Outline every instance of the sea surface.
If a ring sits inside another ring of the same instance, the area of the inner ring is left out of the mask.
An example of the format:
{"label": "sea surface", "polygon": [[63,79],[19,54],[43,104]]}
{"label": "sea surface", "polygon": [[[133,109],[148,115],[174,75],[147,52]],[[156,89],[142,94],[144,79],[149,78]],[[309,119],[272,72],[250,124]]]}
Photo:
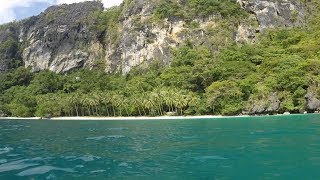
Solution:
{"label": "sea surface", "polygon": [[123,121],[52,121],[4,120],[0,121],[0,179],[6,180],[15,179],[128,179],[279,179],[320,179],[320,115],[302,115],[234,118],[182,120]]}

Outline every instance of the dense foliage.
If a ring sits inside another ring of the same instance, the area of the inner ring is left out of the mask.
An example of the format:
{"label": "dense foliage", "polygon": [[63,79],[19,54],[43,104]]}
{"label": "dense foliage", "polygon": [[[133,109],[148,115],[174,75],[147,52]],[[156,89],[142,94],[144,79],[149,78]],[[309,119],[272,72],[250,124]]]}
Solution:
{"label": "dense foliage", "polygon": [[174,0],[160,0],[159,4],[156,8],[154,12],[155,18],[160,20],[166,18],[171,20],[176,19],[183,19],[187,21],[191,21],[196,18],[202,18],[206,17],[210,15],[220,15],[225,18],[232,16],[233,17],[242,18],[247,16],[247,13],[242,9],[232,0],[187,0],[179,2]]}
{"label": "dense foliage", "polygon": [[111,75],[100,71],[81,70],[67,75],[57,74],[47,71],[36,73],[30,73],[29,69],[19,68],[15,71],[0,75],[1,112],[14,116],[42,116],[49,114],[56,116],[136,116],[145,115],[149,116],[164,115],[171,111],[178,115],[211,114],[222,114],[227,115],[238,114],[249,110],[253,105],[261,103],[268,103],[268,96],[275,92],[282,103],[279,112],[289,111],[297,112],[305,108],[306,101],[304,97],[307,92],[312,92],[319,96],[320,92],[320,44],[318,40],[320,33],[319,28],[304,29],[300,28],[272,30],[266,33],[259,44],[233,45],[224,50],[218,55],[214,55],[205,47],[195,47],[190,43],[174,51],[174,60],[170,67],[163,67],[160,62],[156,62],[147,69],[139,66],[126,76],[115,74]]}
{"label": "dense foliage", "polygon": [[0,59],[9,61],[8,66],[9,67],[5,67],[9,69],[14,69],[20,66],[21,64],[21,59],[19,49],[19,45],[18,41],[15,36],[17,23],[13,22],[12,23],[8,23],[0,26]]}
{"label": "dense foliage", "polygon": [[[319,18],[313,18],[309,27],[279,29],[275,29],[262,33],[257,44],[235,44],[229,43],[219,53],[215,53],[206,45],[194,45],[191,41],[173,51],[173,60],[170,66],[165,66],[160,62],[156,61],[148,66],[142,65],[134,69],[126,76],[118,74],[108,74],[99,69],[91,70],[84,69],[68,74],[58,74],[48,71],[33,73],[28,69],[20,67],[13,71],[0,75],[0,115],[5,114],[11,116],[45,116],[49,114],[53,116],[144,116],[173,115],[193,115],[212,114],[233,115],[243,113],[254,113],[258,106],[267,109],[260,112],[267,113],[300,112],[306,109],[306,94],[310,93],[319,99],[320,95],[320,25]],[[214,12],[219,12],[224,18],[233,15],[233,17],[246,16],[229,0],[186,0],[184,7],[176,1],[163,0],[161,5],[155,11],[154,16],[160,19],[167,18],[178,18],[191,19],[196,16],[206,16]],[[98,13],[99,22],[95,27],[97,31],[107,35],[102,40],[104,41],[115,41],[118,37],[110,32],[117,31],[117,23],[120,13],[119,8],[113,8],[108,11]],[[10,51],[18,46],[9,40],[0,46],[0,52]],[[276,110],[267,110],[274,98],[280,101],[280,106]]]}

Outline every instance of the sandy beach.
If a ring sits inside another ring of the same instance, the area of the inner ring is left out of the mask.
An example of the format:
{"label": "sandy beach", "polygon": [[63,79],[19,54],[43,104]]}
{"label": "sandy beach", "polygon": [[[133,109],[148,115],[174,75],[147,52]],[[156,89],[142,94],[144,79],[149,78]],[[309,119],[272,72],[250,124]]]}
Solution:
{"label": "sandy beach", "polygon": [[[76,121],[83,120],[81,121],[90,120],[103,120],[108,121],[127,120],[169,120],[186,119],[184,120],[193,119],[214,119],[219,118],[238,117],[246,117],[244,116],[213,116],[207,115],[209,116],[169,116],[149,117],[54,117],[49,119],[49,120],[62,121]],[[16,117],[0,117],[0,120],[48,120],[48,119],[37,117],[33,117],[27,118],[29,117],[24,118]]]}
{"label": "sandy beach", "polygon": [[[219,115],[215,116],[211,115],[205,115],[201,116],[166,116],[148,117],[144,116],[140,117],[81,117],[54,117],[49,119],[38,117],[0,117],[0,120],[43,120],[64,121],[88,121],[92,120],[109,121],[119,121],[144,120],[182,120],[203,119],[210,119],[227,118],[231,118],[252,117],[263,117],[268,116],[270,115],[252,116],[248,115],[232,116],[225,116]],[[302,114],[279,114],[275,115],[272,116],[285,116],[304,115]],[[310,113],[308,114],[312,114],[314,113]],[[317,114],[319,113],[315,113],[313,114]]]}

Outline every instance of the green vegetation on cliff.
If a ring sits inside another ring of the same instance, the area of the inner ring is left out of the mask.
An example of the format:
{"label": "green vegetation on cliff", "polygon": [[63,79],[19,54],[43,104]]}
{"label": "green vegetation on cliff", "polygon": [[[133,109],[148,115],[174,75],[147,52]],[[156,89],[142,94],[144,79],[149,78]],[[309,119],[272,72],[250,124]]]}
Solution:
{"label": "green vegetation on cliff", "polygon": [[[246,112],[253,112],[254,106],[267,109],[273,102],[268,99],[273,93],[280,102],[278,109],[270,110],[270,113],[287,111],[294,112],[304,111],[307,102],[304,95],[311,91],[316,97],[320,97],[320,44],[318,40],[320,32],[317,28],[308,29],[292,28],[293,29],[271,30],[266,33],[259,44],[233,45],[224,50],[218,55],[214,55],[205,47],[195,47],[190,43],[174,51],[174,60],[170,67],[164,67],[158,61],[149,66],[147,70],[143,66],[135,68],[126,76],[116,74],[112,75],[99,71],[82,70],[66,75],[45,71],[32,74],[28,69],[20,68],[12,72],[0,75],[1,112],[14,116],[43,116],[48,113],[57,116],[73,116],[77,115],[88,116],[116,116],[163,115],[167,112],[174,112],[178,115],[211,114],[218,114],[231,115]],[[269,112],[268,110],[255,111],[259,113]]]}
{"label": "green vegetation on cliff", "polygon": [[[262,33],[256,44],[237,44],[231,42],[222,47],[219,53],[213,52],[211,48],[205,45],[195,45],[191,40],[186,42],[178,48],[172,50],[173,59],[170,66],[165,66],[159,60],[147,65],[143,64],[135,68],[125,76],[118,74],[109,74],[98,68],[91,70],[85,69],[66,74],[58,74],[48,71],[43,71],[36,73],[30,73],[30,69],[20,68],[0,75],[0,115],[5,114],[11,116],[44,116],[48,114],[55,116],[154,116],[170,114],[184,115],[223,114],[221,115],[282,113],[288,111],[293,112],[314,111],[320,108],[320,77],[320,25],[319,18],[313,18],[308,26],[299,28],[272,29]],[[206,16],[214,12],[219,12],[224,18],[232,15],[235,19],[246,16],[233,1],[212,0],[208,1],[194,0],[186,0],[183,7],[175,1],[165,1],[156,8],[154,15],[157,19],[170,18],[192,19],[196,16]],[[99,20],[95,27],[98,33],[104,34],[102,41],[117,41],[117,35],[117,24],[121,11],[117,8],[113,8],[107,11],[96,14]],[[0,52],[9,51],[17,46],[9,41],[0,46]],[[320,7],[314,6],[314,11]]]}
{"label": "green vegetation on cliff", "polygon": [[230,16],[240,18],[246,17],[248,13],[244,10],[239,7],[233,0],[187,0],[180,2],[173,0],[160,0],[159,4],[156,8],[154,12],[155,18],[161,20],[165,18],[172,19],[182,19],[187,21],[191,21],[196,18],[203,18],[207,17],[211,15],[220,15],[225,18]]}

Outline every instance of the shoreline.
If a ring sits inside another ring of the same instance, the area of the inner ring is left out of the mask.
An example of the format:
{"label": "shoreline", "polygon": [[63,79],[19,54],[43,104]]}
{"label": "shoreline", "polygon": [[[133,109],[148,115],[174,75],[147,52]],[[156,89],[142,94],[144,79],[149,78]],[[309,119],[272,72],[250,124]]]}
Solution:
{"label": "shoreline", "polygon": [[0,120],[42,120],[61,121],[84,121],[88,120],[88,121],[92,120],[111,121],[125,121],[144,120],[173,120],[182,119],[180,120],[187,119],[212,119],[230,117],[243,117],[241,116],[166,116],[148,117],[144,116],[138,117],[98,117],[82,116],[76,117],[78,116],[74,116],[72,117],[54,117],[50,118],[32,117],[0,117]]}
{"label": "shoreline", "polygon": [[260,117],[281,116],[288,116],[301,115],[305,115],[320,114],[318,113],[309,113],[307,114],[287,114],[267,115],[245,115],[231,116],[213,115],[193,116],[166,116],[148,117],[144,116],[138,117],[88,117],[84,116],[75,117],[77,116],[71,117],[55,117],[51,118],[31,117],[0,117],[0,120],[41,120],[62,121],[98,121],[96,120],[103,121],[126,121],[147,120],[183,120],[204,119],[214,119],[231,118],[235,118],[256,117]]}

